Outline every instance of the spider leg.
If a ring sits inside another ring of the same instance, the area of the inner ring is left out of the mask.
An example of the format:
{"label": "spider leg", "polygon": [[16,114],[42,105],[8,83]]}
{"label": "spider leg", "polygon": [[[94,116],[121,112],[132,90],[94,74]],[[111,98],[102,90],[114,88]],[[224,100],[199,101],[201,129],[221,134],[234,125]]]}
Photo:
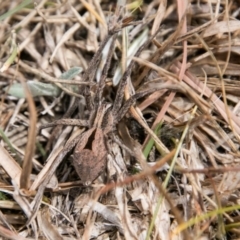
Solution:
{"label": "spider leg", "polygon": [[46,128],[52,127],[57,125],[72,126],[81,126],[85,127],[89,126],[89,122],[87,120],[73,119],[59,119],[61,120],[56,120],[50,123],[44,124],[39,127],[39,130]]}
{"label": "spider leg", "polygon": [[[124,73],[120,81],[117,91],[115,101],[113,107],[113,116],[119,115],[118,114],[118,113],[122,105],[122,103],[124,95],[124,90],[127,83],[127,80],[128,78],[131,74],[134,64],[137,64],[133,61],[131,61],[128,67]],[[151,42],[158,32],[157,30],[156,33],[143,44],[142,45],[138,50],[134,56],[135,57],[139,57],[141,53]]]}
{"label": "spider leg", "polygon": [[34,218],[37,213],[37,211],[39,208],[41,204],[41,200],[45,189],[51,178],[55,172],[57,168],[60,164],[64,158],[76,145],[76,144],[84,138],[84,133],[86,132],[83,132],[83,133],[79,135],[65,145],[60,154],[56,157],[54,161],[51,165],[46,174],[46,175],[38,189],[37,193],[32,203],[33,204],[32,215],[28,220],[28,223],[30,223]]}
{"label": "spider leg", "polygon": [[89,66],[85,72],[82,78],[82,81],[86,81],[89,77],[89,81],[92,82],[94,77],[97,70],[97,67],[96,67],[100,61],[101,57],[101,54],[105,46],[114,33],[109,33],[104,39],[100,45],[98,50],[97,51],[94,55],[92,59],[89,64]]}
{"label": "spider leg", "polygon": [[[142,91],[138,92],[130,97],[124,104],[120,110],[118,112],[114,118],[115,120],[114,122],[116,123],[120,121],[125,115],[129,109],[138,99],[150,94],[156,91],[167,88],[170,88],[171,84],[170,86],[168,83],[165,83],[161,84],[160,86],[160,84],[155,87],[152,87]],[[173,86],[172,87],[172,89],[175,90],[178,88]]]}
{"label": "spider leg", "polygon": [[103,115],[104,113],[103,114],[101,113],[105,107],[103,103],[102,97],[103,91],[105,87],[105,81],[107,77],[108,69],[109,71],[111,61],[114,51],[114,47],[117,36],[117,34],[116,34],[108,41],[111,41],[111,45],[109,50],[105,65],[104,66],[100,80],[98,84],[98,88],[94,97],[94,105],[95,109],[94,110],[90,116],[89,120],[90,124],[90,126],[94,126],[101,125],[102,120],[100,118],[100,124],[96,124],[96,120],[97,122],[99,117],[98,114]]}
{"label": "spider leg", "polygon": [[[75,102],[70,106],[69,107],[65,114],[63,115],[63,119],[65,119],[71,117],[74,112],[78,106],[79,109],[80,116],[84,114],[80,114],[85,110],[83,110],[86,105],[85,100],[84,98],[77,98],[73,101]],[[59,135],[62,128],[62,126],[60,125],[56,125],[51,132],[51,134],[48,140],[46,147],[46,151],[49,151],[50,149],[50,147],[54,141]],[[81,118],[81,117],[82,116],[78,117]]]}
{"label": "spider leg", "polygon": [[[115,121],[114,122],[116,123],[120,121],[125,115],[128,111],[131,106],[136,102],[136,100],[142,97],[143,97],[148,94],[152,92],[150,91],[142,91],[144,92],[140,92],[135,94],[128,99],[124,104],[117,114],[115,118],[114,116]],[[150,90],[156,91],[156,89],[152,89]]]}
{"label": "spider leg", "polygon": [[108,41],[111,41],[111,43],[104,67],[102,73],[98,86],[95,97],[94,102],[96,105],[100,103],[102,98],[102,94],[105,86],[105,81],[107,77],[108,71],[110,67],[111,61],[115,48],[115,43],[117,36],[117,34],[116,34]]}

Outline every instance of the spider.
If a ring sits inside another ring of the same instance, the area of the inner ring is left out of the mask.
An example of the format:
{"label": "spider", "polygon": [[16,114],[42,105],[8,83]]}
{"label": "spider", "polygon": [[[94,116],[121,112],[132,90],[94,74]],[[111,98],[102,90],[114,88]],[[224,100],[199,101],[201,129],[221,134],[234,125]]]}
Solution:
{"label": "spider", "polygon": [[[118,87],[115,99],[113,103],[106,102],[103,97],[103,93],[107,76],[114,50],[115,41],[117,37],[117,31],[110,31],[108,36],[105,39],[95,54],[84,75],[82,81],[89,79],[91,82],[94,77],[96,70],[96,66],[99,62],[102,50],[107,42],[111,40],[111,46],[102,73],[100,80],[95,91],[95,93],[91,100],[87,105],[90,106],[90,114],[89,119],[61,119],[41,126],[40,129],[59,125],[66,125],[86,127],[88,129],[66,145],[55,161],[54,165],[51,169],[51,173],[54,173],[56,169],[66,154],[72,150],[75,147],[73,155],[73,164],[79,176],[84,183],[88,185],[98,177],[106,165],[107,150],[105,142],[106,142],[107,135],[115,130],[117,125],[125,115],[130,108],[138,98],[149,93],[145,91],[141,92],[134,95],[123,104],[124,90],[127,83],[127,79],[131,72],[134,62],[132,61],[123,75]],[[152,38],[141,46],[135,56],[139,56],[142,50],[149,44]]]}
{"label": "spider", "polygon": [[[33,205],[33,213],[28,222],[29,223],[33,220],[41,203],[41,199],[47,184],[66,155],[74,149],[73,155],[74,159],[73,164],[81,180],[87,185],[91,184],[101,173],[105,169],[108,151],[106,145],[106,141],[110,134],[115,131],[118,124],[126,114],[131,106],[140,98],[152,93],[158,89],[155,87],[145,90],[140,91],[131,96],[128,100],[124,101],[124,91],[127,84],[127,80],[131,73],[133,68],[136,63],[132,60],[124,73],[119,83],[114,101],[109,103],[104,99],[103,94],[106,84],[107,74],[109,70],[111,61],[114,51],[114,47],[118,32],[123,26],[113,27],[100,45],[98,50],[93,57],[89,65],[82,78],[83,83],[87,80],[93,83],[96,73],[97,67],[100,61],[102,51],[108,41],[111,41],[111,46],[102,73],[100,80],[97,84],[93,95],[91,98],[90,90],[86,91],[85,98],[90,111],[89,118],[87,119],[74,119],[64,118],[70,116],[76,108],[76,102],[82,102],[78,98],[73,105],[73,108],[68,110],[63,119],[58,120],[41,126],[40,130],[44,128],[61,125],[86,127],[84,128],[88,129],[65,145],[58,156],[54,160],[38,188],[38,190],[32,203]],[[135,57],[139,57],[140,53],[148,46],[156,35],[158,31],[148,39],[138,50],[135,55]],[[149,129],[148,133],[150,134],[158,145],[162,144],[152,131]],[[160,89],[167,87],[163,85],[164,86],[157,87]]]}

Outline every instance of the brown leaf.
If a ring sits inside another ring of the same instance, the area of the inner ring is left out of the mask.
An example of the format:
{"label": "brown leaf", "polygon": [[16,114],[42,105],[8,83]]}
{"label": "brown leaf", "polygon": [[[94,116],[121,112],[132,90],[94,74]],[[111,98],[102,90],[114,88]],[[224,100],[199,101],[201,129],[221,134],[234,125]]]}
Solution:
{"label": "brown leaf", "polygon": [[64,239],[62,235],[59,233],[58,228],[54,225],[52,224],[51,219],[50,213],[48,208],[45,208],[39,212],[38,220],[39,226],[42,229],[43,233],[46,237],[46,239],[53,240],[62,240]]}
{"label": "brown leaf", "polygon": [[106,161],[107,151],[106,149],[104,135],[102,129],[98,128],[97,128],[95,132],[94,139],[91,145],[91,149],[88,149],[84,148],[87,144],[88,146],[86,139],[90,138],[95,129],[93,128],[86,132],[86,136],[83,141],[79,142],[76,147],[74,153],[74,157],[73,164],[77,173],[83,182],[87,185],[88,185],[98,177],[106,166]]}

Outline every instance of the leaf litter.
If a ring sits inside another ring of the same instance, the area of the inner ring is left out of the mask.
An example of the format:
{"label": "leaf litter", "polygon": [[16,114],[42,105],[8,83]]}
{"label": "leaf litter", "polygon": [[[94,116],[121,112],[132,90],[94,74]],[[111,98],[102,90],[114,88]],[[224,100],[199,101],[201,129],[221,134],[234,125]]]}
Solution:
{"label": "leaf litter", "polygon": [[239,143],[240,123],[239,112],[239,66],[238,62],[239,48],[239,3],[235,1],[193,1],[187,5],[184,1],[117,2],[79,1],[47,2],[43,0],[33,5],[28,1],[1,2],[0,51],[1,98],[0,111],[1,144],[0,149],[0,190],[2,194],[0,201],[0,234],[3,239],[190,239],[238,239],[239,235]]}

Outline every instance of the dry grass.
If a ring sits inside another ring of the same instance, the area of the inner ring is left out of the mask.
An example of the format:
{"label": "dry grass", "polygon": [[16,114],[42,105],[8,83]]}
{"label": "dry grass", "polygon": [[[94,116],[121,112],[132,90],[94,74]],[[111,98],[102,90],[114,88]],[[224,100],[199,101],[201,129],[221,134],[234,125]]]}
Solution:
{"label": "dry grass", "polygon": [[0,121],[1,142],[0,149],[0,239],[187,239],[240,239],[239,189],[240,185],[240,146],[239,63],[240,48],[239,33],[240,25],[239,16],[240,4],[236,1],[165,1],[130,2],[117,4],[110,1],[50,1],[42,0],[32,4],[29,0],[22,1],[3,1],[0,5],[0,60],[0,84],[1,88]]}

